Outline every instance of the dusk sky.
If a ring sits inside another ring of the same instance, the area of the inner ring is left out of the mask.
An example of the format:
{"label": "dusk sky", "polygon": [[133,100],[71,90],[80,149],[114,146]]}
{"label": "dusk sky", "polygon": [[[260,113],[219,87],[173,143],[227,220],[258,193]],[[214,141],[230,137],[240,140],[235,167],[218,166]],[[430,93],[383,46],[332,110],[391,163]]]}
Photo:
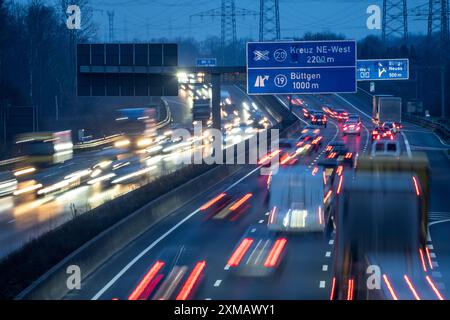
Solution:
{"label": "dusk sky", "polygon": [[[152,38],[165,37],[169,38],[190,36],[200,39],[213,35],[220,36],[220,17],[210,18],[206,17],[202,19],[198,17],[190,19],[190,15],[220,7],[221,0],[149,0],[122,1],[118,0],[102,0],[93,2],[95,9],[115,11],[115,32],[116,40],[124,41],[136,39],[144,40],[148,36]],[[382,5],[382,0],[280,0],[280,7],[281,33],[283,38],[302,35],[307,31],[332,31],[344,33],[348,38],[361,38],[371,33],[380,35],[381,31],[371,31],[367,29],[366,24],[367,15],[366,10],[369,5],[374,4]],[[249,17],[244,18],[237,18],[237,29],[238,37],[247,37],[255,39],[258,37],[259,17]],[[106,14],[96,10],[96,19],[100,27],[99,36],[105,38],[107,34],[107,25],[108,19]],[[237,0],[235,6],[259,12],[259,0]],[[409,23],[411,32],[426,32],[426,21],[416,21],[411,16]],[[408,0],[408,7],[412,8],[418,5],[428,3],[428,0]]]}
{"label": "dusk sky", "polygon": [[[220,37],[220,17],[211,18],[207,17],[194,17],[190,19],[191,15],[220,7],[221,0],[90,0],[94,10],[94,18],[98,26],[98,40],[107,41],[108,37],[108,17],[106,11],[115,10],[115,41],[131,41],[135,40],[144,41],[148,38],[157,38],[164,37],[170,39],[178,37],[194,37],[199,40],[215,35]],[[371,34],[381,34],[381,30],[368,30],[366,26],[366,20],[368,16],[366,12],[367,7],[372,4],[382,5],[382,0],[280,0],[280,14],[282,38],[290,38],[303,35],[306,31],[329,31],[343,33],[349,38],[359,39]],[[237,17],[237,31],[238,37],[257,39],[259,26],[259,17]],[[415,17],[409,16],[409,29],[411,33],[425,33],[427,25],[426,16],[420,22]],[[259,0],[236,0],[237,7],[259,12]],[[419,5],[426,5],[429,0],[408,0],[409,11]],[[48,0],[47,3],[54,3],[59,0]],[[29,0],[15,0],[19,2],[25,3]]]}

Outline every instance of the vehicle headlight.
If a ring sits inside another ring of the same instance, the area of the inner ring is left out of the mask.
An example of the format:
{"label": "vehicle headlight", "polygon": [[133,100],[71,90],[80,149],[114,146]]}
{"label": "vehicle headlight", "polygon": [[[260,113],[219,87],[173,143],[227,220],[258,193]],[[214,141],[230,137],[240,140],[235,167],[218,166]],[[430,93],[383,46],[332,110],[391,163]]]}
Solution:
{"label": "vehicle headlight", "polygon": [[124,140],[120,140],[116,142],[115,142],[114,146],[117,148],[125,147],[131,144],[130,140],[126,140],[128,139]]}

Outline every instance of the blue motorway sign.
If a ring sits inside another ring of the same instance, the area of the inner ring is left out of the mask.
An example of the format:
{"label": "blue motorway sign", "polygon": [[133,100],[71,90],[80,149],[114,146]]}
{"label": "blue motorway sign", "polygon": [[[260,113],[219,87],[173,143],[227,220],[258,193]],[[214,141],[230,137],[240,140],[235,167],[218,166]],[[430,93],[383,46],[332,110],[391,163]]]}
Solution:
{"label": "blue motorway sign", "polygon": [[216,67],[217,65],[217,59],[215,58],[198,58],[200,59],[196,59],[196,66],[199,67]]}
{"label": "blue motorway sign", "polygon": [[376,60],[357,60],[357,80],[360,81],[389,80],[409,80],[409,59],[378,59]]}
{"label": "blue motorway sign", "polygon": [[317,93],[352,92],[356,92],[356,41],[334,40],[333,41],[269,42],[251,42],[247,44],[247,88],[248,94],[255,95]]}

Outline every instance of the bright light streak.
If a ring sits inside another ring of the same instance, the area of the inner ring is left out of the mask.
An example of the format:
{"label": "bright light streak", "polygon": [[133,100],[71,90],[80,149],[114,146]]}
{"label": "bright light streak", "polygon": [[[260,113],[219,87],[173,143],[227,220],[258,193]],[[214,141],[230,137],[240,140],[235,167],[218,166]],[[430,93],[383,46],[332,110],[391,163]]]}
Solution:
{"label": "bright light streak", "polygon": [[203,211],[206,210],[223,198],[226,196],[226,193],[222,193],[220,194],[205,204],[199,209]]}
{"label": "bright light streak", "polygon": [[430,252],[428,247],[427,246],[425,250],[426,250],[427,259],[431,270],[433,270],[433,267],[431,259]]}
{"label": "bright light streak", "polygon": [[54,145],[54,148],[55,152],[61,152],[74,149],[73,148],[73,144],[69,142],[65,143],[59,143]]}
{"label": "bright light streak", "polygon": [[333,300],[334,299],[334,295],[336,283],[336,278],[334,277],[333,276],[332,285],[330,296],[330,300]]}
{"label": "bright light streak", "polygon": [[114,146],[117,148],[120,148],[125,147],[130,145],[132,143],[128,140],[121,140],[116,142],[115,142]]}
{"label": "bright light streak", "polygon": [[20,189],[15,191],[13,194],[15,196],[17,196],[34,191],[39,189],[43,187],[43,185],[41,184],[36,184],[26,187]]}
{"label": "bright light streak", "polygon": [[111,173],[91,180],[89,181],[88,182],[89,185],[92,185],[101,182],[109,180],[117,175],[115,173]]}
{"label": "bright light streak", "polygon": [[158,166],[151,166],[127,175],[121,177],[112,181],[112,184],[115,184],[120,183],[124,181],[144,175],[158,168],[156,167]]}
{"label": "bright light streak", "polygon": [[135,300],[139,299],[139,298],[150,283],[162,268],[165,264],[165,263],[161,261],[157,261],[151,268],[143,278],[138,285],[129,296],[128,300]]}
{"label": "bright light streak", "polygon": [[206,266],[206,262],[204,261],[200,261],[202,262],[198,262],[191,273],[180,291],[180,292],[176,298],[176,300],[186,300],[189,296],[191,292],[201,275],[203,270]]}
{"label": "bright light streak", "polygon": [[36,170],[36,168],[32,167],[27,168],[21,169],[15,172],[14,171],[14,176],[16,176],[16,177],[24,175],[35,172]]}
{"label": "bright light streak", "polygon": [[140,147],[146,147],[153,143],[152,139],[148,138],[144,138],[142,139],[137,142],[137,146]]}
{"label": "bright light streak", "polygon": [[248,193],[229,208],[231,209],[229,210],[233,211],[237,210],[240,207],[252,197],[253,195],[252,193]]}
{"label": "bright light streak", "polygon": [[340,176],[340,178],[337,190],[337,194],[340,194],[343,182],[343,176]]}
{"label": "bright light streak", "polygon": [[330,198],[333,192],[331,191],[333,190],[329,190],[327,194],[324,199],[324,204],[326,204]]}
{"label": "bright light streak", "polygon": [[417,293],[413,285],[407,275],[404,275],[404,279],[406,282],[409,288],[416,300],[421,300],[419,295]]}
{"label": "bright light streak", "polygon": [[425,273],[426,271],[427,273],[427,269],[424,257],[423,251],[420,247],[419,249],[419,253],[421,261],[422,267]]}
{"label": "bright light streak", "polygon": [[64,180],[50,186],[42,189],[37,192],[38,194],[39,195],[46,194],[66,187],[70,185],[71,182],[73,182],[72,178],[67,180]]}
{"label": "bright light streak", "polygon": [[420,196],[420,191],[418,182],[415,176],[413,176],[413,182],[417,196]]}
{"label": "bright light streak", "polygon": [[389,291],[391,296],[394,300],[398,300],[397,295],[396,295],[394,290],[386,274],[384,274],[383,277],[383,279]]}
{"label": "bright light streak", "polygon": [[268,256],[264,264],[265,267],[269,268],[277,266],[278,260],[287,242],[287,239],[283,238],[281,239],[277,239]]}
{"label": "bright light streak", "polygon": [[354,280],[349,278],[348,283],[347,300],[353,300],[354,288]]}
{"label": "bright light streak", "polygon": [[75,172],[69,175],[64,177],[64,179],[75,179],[84,177],[89,175],[93,172],[89,169],[85,169],[87,170],[83,170]]}
{"label": "bright light streak", "polygon": [[427,275],[426,278],[427,281],[430,286],[439,300],[445,300],[443,296],[441,294],[433,282],[431,278]]}
{"label": "bright light streak", "polygon": [[102,161],[95,166],[97,166],[103,169],[107,168],[110,164],[111,166],[112,161],[110,160],[104,160],[106,161]]}
{"label": "bright light streak", "polygon": [[228,266],[233,267],[234,267],[238,266],[243,257],[253,243],[253,239],[247,238],[245,238],[234,252],[230,258],[227,263]]}

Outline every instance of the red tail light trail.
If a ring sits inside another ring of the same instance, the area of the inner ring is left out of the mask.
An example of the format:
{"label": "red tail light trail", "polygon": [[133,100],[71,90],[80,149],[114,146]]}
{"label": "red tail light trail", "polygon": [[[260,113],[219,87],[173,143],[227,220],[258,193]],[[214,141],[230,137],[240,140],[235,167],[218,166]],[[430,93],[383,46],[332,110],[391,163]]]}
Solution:
{"label": "red tail light trail", "polygon": [[231,267],[235,267],[238,266],[243,257],[253,243],[253,239],[247,238],[245,238],[240,244],[234,252],[230,258],[227,263],[227,265]]}
{"label": "red tail light trail", "polygon": [[417,196],[420,196],[420,191],[419,184],[416,177],[415,176],[411,179],[413,179],[413,182]]}
{"label": "red tail light trail", "polygon": [[233,211],[237,210],[240,207],[252,197],[253,195],[252,193],[248,193],[229,208],[231,209],[229,210]]}
{"label": "red tail light trail", "polygon": [[202,262],[198,262],[191,273],[180,291],[180,292],[176,298],[176,300],[187,300],[194,287],[201,275],[203,270],[206,266],[206,262],[204,261],[200,261]]}
{"label": "red tail light trail", "polygon": [[409,288],[413,295],[416,300],[421,300],[420,297],[414,287],[412,283],[407,275],[404,275],[404,279]]}
{"label": "red tail light trail", "polygon": [[155,277],[165,264],[165,263],[161,261],[157,261],[151,268],[143,278],[138,285],[129,296],[128,300],[137,300]]}
{"label": "red tail light trail", "polygon": [[212,206],[226,196],[226,193],[221,193],[221,194],[211,200],[201,207],[200,210],[204,211],[205,210],[206,210]]}
{"label": "red tail light trail", "polygon": [[268,256],[264,264],[265,267],[269,268],[277,266],[278,260],[287,242],[287,239],[283,238],[281,239],[277,239]]}
{"label": "red tail light trail", "polygon": [[330,296],[330,300],[333,300],[334,299],[334,295],[336,283],[336,279],[337,278],[333,277],[332,282],[332,286]]}
{"label": "red tail light trail", "polygon": [[397,295],[396,295],[394,290],[387,276],[386,275],[385,273],[383,276],[383,279],[393,300],[398,300]]}
{"label": "red tail light trail", "polygon": [[435,285],[430,277],[427,274],[426,279],[427,281],[430,286],[435,294],[438,298],[440,300],[445,300],[444,298]]}
{"label": "red tail light trail", "polygon": [[347,300],[353,300],[354,288],[354,280],[349,278],[348,283]]}

